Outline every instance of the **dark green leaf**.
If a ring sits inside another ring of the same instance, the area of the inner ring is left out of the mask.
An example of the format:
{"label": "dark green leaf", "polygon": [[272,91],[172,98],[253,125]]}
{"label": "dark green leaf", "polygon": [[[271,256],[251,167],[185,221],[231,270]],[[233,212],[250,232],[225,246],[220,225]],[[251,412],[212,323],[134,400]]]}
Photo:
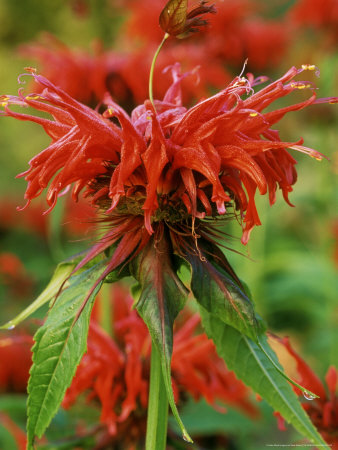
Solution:
{"label": "dark green leaf", "polygon": [[171,382],[171,360],[173,341],[173,324],[177,315],[184,305],[188,292],[177,276],[173,266],[173,262],[171,253],[168,242],[164,236],[161,240],[154,245],[154,240],[151,240],[138,256],[131,264],[131,272],[138,282],[140,286],[140,292],[139,297],[136,303],[136,308],[148,327],[153,342],[160,354],[164,381],[165,383],[169,402],[175,417],[179,424],[185,439],[190,441],[190,438],[184,427],[177,410],[174,399]]}
{"label": "dark green leaf", "polygon": [[320,445],[321,448],[329,448],[325,443],[315,428],[299,402],[297,397],[289,384],[276,369],[264,352],[280,367],[276,356],[265,340],[261,336],[260,340],[263,350],[254,342],[246,336],[240,333],[234,328],[227,325],[218,318],[213,315],[208,313],[205,309],[201,308],[202,323],[208,336],[214,341],[218,353],[225,361],[229,369],[234,371],[239,378],[256,392],[264,399],[290,423],[304,436],[316,445]]}
{"label": "dark green leaf", "polygon": [[216,316],[225,323],[235,328],[239,331],[257,342],[257,335],[263,332],[263,327],[260,319],[256,316],[253,304],[245,293],[243,288],[228,265],[224,257],[224,263],[222,268],[211,255],[206,258],[202,255],[196,255],[188,254],[185,258],[190,263],[192,272],[191,289],[198,303],[210,313]]}
{"label": "dark green leaf", "polygon": [[41,437],[60,405],[66,390],[69,386],[84,352],[85,353],[90,314],[98,287],[89,298],[81,314],[77,316],[88,293],[106,267],[102,262],[79,274],[69,279],[69,287],[61,293],[50,310],[45,324],[39,329],[34,337],[35,343],[33,350],[33,363],[28,388],[28,421],[27,425],[28,441],[28,448],[32,448],[35,436]]}

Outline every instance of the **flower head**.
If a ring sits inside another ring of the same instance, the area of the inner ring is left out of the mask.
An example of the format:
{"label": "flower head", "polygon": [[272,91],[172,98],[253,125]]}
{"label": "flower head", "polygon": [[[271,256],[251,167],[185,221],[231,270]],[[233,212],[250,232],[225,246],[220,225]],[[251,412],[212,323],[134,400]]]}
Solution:
{"label": "flower head", "polygon": [[[291,148],[319,159],[323,157],[318,151],[302,146],[302,138],[295,142],[283,142],[273,127],[284,115],[315,103],[336,102],[335,98],[317,99],[312,83],[293,80],[303,70],[314,70],[315,66],[304,65],[300,70],[292,68],[280,79],[255,92],[253,88],[267,78],[237,77],[222,91],[187,110],[182,104],[181,83],[185,76],[177,64],[171,67],[173,81],[162,101],[155,100],[155,107],[148,101],[134,109],[130,116],[106,94],[104,101],[107,108],[102,114],[80,103],[48,80],[30,69],[30,74],[43,90],[40,94],[23,95],[21,89],[18,96],[2,96],[0,100],[4,110],[3,115],[34,122],[42,126],[53,142],[29,162],[31,168],[17,176],[26,178],[28,184],[25,195],[27,205],[47,188],[48,213],[53,209],[59,197],[72,189],[72,197],[76,201],[81,191],[100,211],[105,222],[110,225],[107,233],[75,268],[74,273],[93,258],[115,243],[118,245],[101,279],[142,250],[155,231],[155,240],[160,238],[166,228],[174,248],[181,255],[198,250],[197,237],[212,240],[215,233],[214,224],[221,218],[237,217],[243,228],[242,243],[247,244],[253,226],[261,224],[255,204],[256,192],[269,195],[270,205],[275,202],[277,188],[280,188],[286,201],[297,178],[295,167],[296,162],[286,148]],[[265,111],[275,101],[299,89],[310,88],[311,95],[307,100],[278,109]],[[50,114],[52,119],[13,111],[12,106],[30,107]]]}
{"label": "flower head", "polygon": [[[244,224],[243,242],[247,243],[252,226],[260,224],[254,201],[256,189],[262,194],[269,192],[270,204],[274,203],[277,186],[281,189],[286,200],[296,179],[295,161],[286,148],[298,150],[318,159],[323,159],[320,153],[301,145],[302,139],[295,142],[282,142],[273,126],[288,112],[304,108],[314,103],[335,101],[335,99],[317,99],[312,89],[310,98],[302,102],[268,112],[263,111],[276,100],[298,89],[312,88],[311,82],[292,81],[299,73],[315,66],[304,66],[300,71],[293,67],[281,78],[255,93],[252,88],[266,79],[262,77],[258,79],[237,77],[222,91],[188,109],[182,106],[180,86],[185,74],[181,74],[176,64],[172,69],[173,82],[162,101],[156,101],[156,112],[148,101],[136,108],[130,117],[107,95],[105,99],[107,109],[101,114],[76,101],[45,78],[33,72],[34,80],[45,90],[40,94],[1,97],[4,114],[22,120],[28,120],[41,124],[53,142],[30,161],[30,168],[19,176],[29,181],[25,196],[27,204],[47,187],[47,202],[51,210],[55,205],[58,197],[73,185],[72,194],[75,201],[82,190],[108,215],[115,212],[144,218],[145,227],[150,235],[156,222],[163,220],[170,223],[184,220],[189,217],[201,218],[223,216],[231,206],[240,211]],[[28,106],[52,114],[53,120],[16,112],[11,109],[12,105]]]}

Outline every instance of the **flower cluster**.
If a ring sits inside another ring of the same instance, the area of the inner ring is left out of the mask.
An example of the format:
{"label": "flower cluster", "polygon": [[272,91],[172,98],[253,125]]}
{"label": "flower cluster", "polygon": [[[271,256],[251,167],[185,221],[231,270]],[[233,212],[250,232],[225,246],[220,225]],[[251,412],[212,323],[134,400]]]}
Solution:
{"label": "flower cluster", "polygon": [[[212,241],[219,231],[215,227],[221,218],[237,218],[243,227],[242,243],[247,244],[253,226],[261,224],[255,204],[256,192],[269,195],[270,204],[275,203],[277,187],[281,189],[285,200],[289,203],[288,196],[297,177],[295,167],[296,161],[286,149],[291,148],[322,160],[321,153],[302,145],[302,139],[296,142],[283,142],[274,126],[284,115],[315,103],[336,102],[335,98],[317,99],[312,83],[293,79],[304,70],[314,71],[316,66],[305,65],[300,69],[292,68],[280,79],[254,93],[254,86],[266,81],[266,77],[236,77],[224,90],[188,109],[182,105],[181,82],[188,74],[181,74],[177,64],[171,67],[173,81],[162,101],[155,100],[154,106],[149,100],[134,109],[130,117],[107,93],[104,100],[106,107],[103,114],[80,103],[29,67],[29,73],[43,90],[41,93],[24,95],[20,89],[18,96],[1,96],[0,101],[4,108],[3,115],[34,122],[42,126],[53,142],[29,162],[31,168],[17,176],[26,178],[28,184],[25,194],[27,205],[47,188],[48,213],[53,209],[59,197],[72,189],[72,198],[77,201],[81,192],[99,210],[108,226],[108,230],[101,240],[94,245],[74,270],[75,272],[114,244],[118,244],[103,273],[93,288],[112,271],[138,254],[147,244],[154,232],[155,240],[160,240],[166,228],[173,250],[182,255],[199,252],[198,237]],[[278,109],[265,111],[275,101],[303,88],[310,88],[311,95],[307,100]],[[29,107],[50,114],[52,119],[14,111],[13,106]]]}
{"label": "flower cluster", "polygon": [[[107,445],[117,440],[127,448],[144,436],[148,398],[151,340],[146,326],[135,310],[131,310],[132,300],[126,290],[117,285],[113,291],[114,322],[113,326],[114,340],[110,337],[92,320],[90,326],[88,349],[79,366],[75,377],[65,396],[63,406],[67,408],[73,404],[81,393],[86,392],[88,401],[99,403],[101,410],[100,422],[105,426],[98,439]],[[196,400],[203,398],[216,409],[226,413],[223,403],[239,408],[243,412],[254,418],[259,412],[249,398],[250,391],[237,379],[233,373],[228,371],[224,363],[217,355],[212,341],[208,340],[205,334],[200,334],[196,331],[200,321],[199,317],[186,311],[184,319],[177,327],[174,336],[174,348],[172,360],[172,381],[176,401],[183,402],[189,394]]]}
{"label": "flower cluster", "polygon": [[[296,178],[295,161],[285,148],[290,147],[321,160],[322,155],[317,151],[304,147],[301,139],[297,142],[282,142],[277,131],[272,128],[285,114],[319,102],[334,102],[333,98],[316,100],[316,95],[312,88],[310,98],[302,102],[268,112],[263,111],[276,100],[297,90],[313,86],[307,82],[292,80],[304,69],[314,69],[311,65],[299,70],[292,68],[281,78],[254,94],[253,87],[266,79],[236,77],[224,90],[187,110],[181,104],[180,83],[187,74],[180,74],[177,64],[172,69],[174,80],[163,100],[154,102],[156,109],[148,102],[136,108],[130,117],[107,95],[105,99],[107,109],[101,114],[76,101],[41,75],[31,73],[38,85],[45,88],[41,94],[2,96],[3,114],[21,120],[28,120],[41,124],[52,140],[52,144],[31,160],[29,170],[19,175],[29,181],[26,193],[27,204],[47,187],[47,202],[51,211],[59,197],[74,184],[72,194],[75,201],[82,189],[107,215],[115,213],[135,217],[144,216],[145,229],[151,235],[156,222],[163,220],[170,224],[181,222],[190,216],[201,219],[224,215],[231,204],[242,214],[244,226],[243,243],[247,243],[252,226],[260,224],[255,205],[255,194],[257,189],[262,195],[269,191],[270,204],[274,203],[278,185],[286,200]],[[52,114],[54,120],[16,112],[9,107],[14,105],[27,106]]]}

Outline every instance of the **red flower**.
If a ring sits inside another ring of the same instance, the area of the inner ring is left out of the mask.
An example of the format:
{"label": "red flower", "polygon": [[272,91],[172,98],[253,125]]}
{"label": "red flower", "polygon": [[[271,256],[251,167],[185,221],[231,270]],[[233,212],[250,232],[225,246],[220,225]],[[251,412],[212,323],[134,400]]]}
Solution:
{"label": "red flower", "polygon": [[[149,68],[151,64],[151,57],[144,56],[144,51],[135,51],[124,56],[111,52],[105,52],[98,48],[93,56],[88,52],[71,49],[51,35],[45,35],[43,42],[29,44],[21,48],[21,54],[37,62],[42,74],[52,82],[66,92],[75,99],[89,105],[95,106],[102,101],[107,90],[114,100],[129,110],[146,99],[148,95],[148,88]],[[157,62],[155,73],[156,84],[154,91],[157,98],[163,97],[171,80],[170,73],[166,68],[181,59],[184,71],[192,71],[195,75],[195,79],[182,79],[183,95],[184,101],[190,104],[192,100],[200,99],[208,95],[210,86],[220,89],[232,80],[220,61],[214,58],[206,65],[199,66],[205,55],[205,48],[189,42],[179,46],[170,46],[163,49]],[[43,90],[43,86],[36,86],[37,94]],[[135,66],[139,67],[137,73],[133,70]]]}
{"label": "red flower", "polygon": [[[194,37],[202,54],[208,56],[208,63],[203,71],[208,72],[209,63],[224,70],[224,65],[242,67],[244,59],[249,58],[250,69],[268,69],[280,62],[289,46],[290,26],[287,20],[283,23],[269,20],[262,18],[262,4],[247,0],[237,0],[233,2],[217,2],[217,14],[208,15],[210,26],[203,28],[198,36]],[[155,0],[145,0],[141,3],[133,0],[123,0],[129,10],[129,16],[126,21],[121,35],[126,36],[127,40],[134,39],[141,45],[148,46],[158,42],[162,39],[161,28],[157,27],[158,17],[162,8],[161,3]],[[177,44],[174,39],[166,44],[167,48],[171,47],[173,52],[177,51],[177,47],[184,47],[187,42]],[[177,56],[175,61],[179,60],[183,64],[190,60],[188,51],[184,59]],[[201,82],[204,87],[208,86],[210,80],[201,78]],[[218,85],[210,85],[218,88]]]}
{"label": "red flower", "polygon": [[29,376],[29,370],[32,362],[31,359],[31,352],[30,350],[33,344],[33,338],[29,335],[26,334],[16,335],[11,334],[0,338],[0,392],[26,392],[26,388]]}
{"label": "red flower", "polygon": [[290,11],[290,17],[297,25],[305,25],[323,29],[328,27],[336,30],[337,35],[338,19],[338,5],[336,0],[298,0]]}
{"label": "red flower", "polygon": [[[292,81],[296,75],[313,66],[305,66],[300,70],[292,68],[280,79],[252,95],[253,89],[262,79],[236,77],[223,91],[187,110],[181,104],[180,84],[185,75],[180,75],[178,66],[173,66],[172,71],[174,81],[162,101],[156,101],[156,113],[149,101],[136,108],[130,117],[108,97],[104,100],[108,108],[102,115],[78,102],[40,75],[32,74],[36,82],[45,89],[41,95],[1,97],[5,115],[22,120],[28,120],[41,124],[52,139],[52,144],[31,160],[29,170],[19,175],[29,181],[26,193],[27,204],[47,187],[47,202],[51,211],[59,197],[74,184],[72,197],[76,200],[81,190],[85,189],[85,196],[92,196],[92,202],[112,217],[128,215],[131,228],[140,226],[140,219],[143,215],[146,230],[151,235],[156,222],[163,221],[173,223],[183,221],[190,217],[202,219],[226,214],[232,204],[243,216],[243,243],[247,243],[251,229],[260,222],[255,205],[256,190],[263,194],[269,191],[270,204],[274,203],[277,187],[281,189],[286,201],[296,179],[295,161],[285,148],[290,147],[321,160],[322,154],[301,145],[303,140],[296,142],[281,142],[277,130],[271,129],[286,113],[304,108],[310,104],[337,101],[333,98],[316,100],[314,91],[308,100],[269,112],[263,110],[276,100],[304,87],[312,87],[310,82]],[[27,106],[50,113],[54,120],[15,112],[8,107],[11,105]],[[110,121],[109,118],[117,118],[120,124]]]}
{"label": "red flower", "polygon": [[[91,321],[87,352],[83,357],[71,386],[67,391],[63,404],[68,409],[82,392],[87,392],[88,401],[97,400],[101,408],[100,420],[106,427],[101,439],[107,443],[115,440],[122,441],[125,449],[142,438],[145,425],[147,408],[151,341],[147,328],[143,321],[131,307],[133,301],[126,291],[117,286],[113,290],[114,304],[114,340],[104,333],[95,322]],[[216,354],[213,343],[207,339],[206,334],[195,334],[200,319],[195,315],[186,312],[186,318],[174,333],[174,348],[172,360],[172,379],[176,401],[183,400],[188,393],[196,399],[203,397],[215,408],[225,411],[218,403],[224,402],[234,406],[253,417],[259,413],[249,399],[249,391],[233,374],[227,370],[224,363]]]}
{"label": "red flower", "polygon": [[[104,94],[108,91],[123,104],[129,101],[131,96],[130,89],[124,78],[124,69],[129,61],[128,57],[112,52],[105,52],[99,42],[92,43],[93,48],[92,52],[77,49],[73,50],[68,47],[62,42],[52,35],[45,33],[40,42],[28,44],[21,47],[19,52],[26,58],[31,58],[38,62],[42,72],[48,79],[64,90],[74,98],[86,104],[96,106],[103,98]],[[40,86],[41,91],[44,86]]]}
{"label": "red flower", "polygon": [[259,19],[253,19],[243,23],[241,27],[241,32],[242,58],[240,58],[240,51],[237,57],[238,64],[246,58],[248,58],[250,68],[255,68],[255,70],[261,70],[265,68],[270,68],[278,65],[285,54],[289,43],[289,36],[286,24],[280,21],[270,21]]}
{"label": "red flower", "polygon": [[8,252],[2,252],[0,255],[0,280],[4,285],[8,286],[14,298],[23,297],[31,293],[33,284],[33,282],[31,278],[26,271],[25,268],[20,260],[15,254]]}
{"label": "red flower", "polygon": [[[242,243],[247,244],[253,226],[261,224],[255,204],[256,190],[263,194],[269,193],[270,205],[275,202],[277,187],[281,189],[286,202],[296,180],[295,161],[286,149],[288,147],[308,154],[318,159],[323,158],[320,153],[301,145],[302,139],[297,142],[282,142],[277,130],[271,128],[287,113],[315,103],[336,102],[334,98],[316,100],[315,91],[306,101],[264,113],[266,106],[298,89],[312,86],[310,82],[293,81],[294,77],[306,69],[314,69],[314,66],[305,66],[301,69],[291,68],[283,77],[255,93],[252,88],[266,79],[236,77],[224,90],[187,110],[181,104],[181,81],[187,74],[180,74],[179,65],[172,66],[173,82],[162,101],[155,101],[155,107],[148,101],[133,110],[131,117],[107,95],[105,99],[106,111],[102,114],[78,102],[48,80],[31,70],[31,75],[43,90],[41,94],[2,96],[0,100],[5,110],[4,115],[41,124],[53,142],[30,161],[30,168],[19,176],[27,179],[26,206],[48,186],[47,193],[48,212],[54,208],[58,197],[72,188],[72,198],[77,200],[81,190],[104,215],[102,219],[110,225],[107,232],[74,269],[74,273],[113,244],[118,244],[104,271],[88,294],[88,298],[98,284],[111,272],[137,255],[145,247],[155,230],[155,239],[161,240],[165,228],[174,250],[182,255],[198,251],[197,237],[212,241],[218,232],[215,228],[219,217],[232,218],[235,214],[243,227]],[[13,111],[11,105],[28,106],[50,114],[54,120]]]}
{"label": "red flower", "polygon": [[[292,347],[287,337],[278,340],[278,342],[283,345],[291,356],[296,362],[299,378],[297,382],[320,397],[304,403],[302,405],[310,417],[312,421],[323,437],[334,450],[338,450],[338,438],[337,434],[338,424],[338,402],[337,389],[338,373],[336,368],[332,366],[328,369],[325,379],[326,380],[327,390],[319,378],[302,358],[297,353]],[[293,388],[298,395],[302,395],[298,388]]]}
{"label": "red flower", "polygon": [[43,214],[44,209],[43,208],[42,202],[34,204],[28,209],[22,212],[19,220],[18,221],[19,215],[16,209],[16,207],[20,201],[15,197],[8,196],[5,198],[0,198],[0,229],[4,231],[11,230],[15,228],[23,229],[45,238],[47,237],[47,218]]}

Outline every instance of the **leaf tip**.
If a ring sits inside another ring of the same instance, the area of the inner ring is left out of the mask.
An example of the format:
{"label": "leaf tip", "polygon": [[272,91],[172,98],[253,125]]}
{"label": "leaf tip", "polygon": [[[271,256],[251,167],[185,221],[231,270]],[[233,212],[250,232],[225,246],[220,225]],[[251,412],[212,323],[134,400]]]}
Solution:
{"label": "leaf tip", "polygon": [[183,440],[189,443],[193,443],[193,441],[187,432],[184,429],[182,436]]}

